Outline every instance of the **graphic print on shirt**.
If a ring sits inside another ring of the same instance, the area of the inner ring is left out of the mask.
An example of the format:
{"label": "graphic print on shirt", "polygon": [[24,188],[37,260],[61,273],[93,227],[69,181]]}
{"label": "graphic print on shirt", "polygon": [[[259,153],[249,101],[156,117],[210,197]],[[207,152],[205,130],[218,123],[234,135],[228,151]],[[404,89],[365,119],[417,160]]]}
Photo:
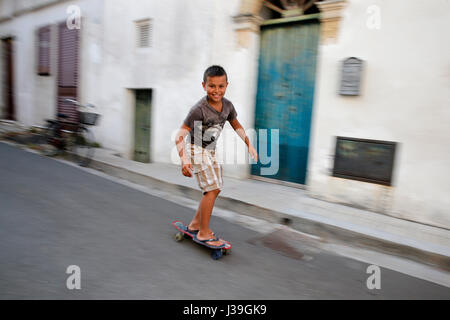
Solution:
{"label": "graphic print on shirt", "polygon": [[206,129],[203,135],[203,141],[207,143],[212,143],[216,142],[220,135],[223,127],[223,124],[219,123],[206,128]]}

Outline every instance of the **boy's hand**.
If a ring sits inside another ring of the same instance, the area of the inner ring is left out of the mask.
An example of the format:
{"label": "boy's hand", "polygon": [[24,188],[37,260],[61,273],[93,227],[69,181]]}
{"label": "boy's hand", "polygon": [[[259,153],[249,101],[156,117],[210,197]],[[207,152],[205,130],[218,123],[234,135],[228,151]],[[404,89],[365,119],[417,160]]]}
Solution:
{"label": "boy's hand", "polygon": [[193,166],[186,156],[186,151],[185,147],[184,140],[186,136],[190,131],[191,130],[187,125],[183,124],[176,136],[175,141],[176,139],[176,144],[177,150],[181,160],[182,168],[182,174],[187,177],[192,177]]}
{"label": "boy's hand", "polygon": [[237,118],[234,119],[229,122],[232,127],[244,142],[248,147],[248,151],[252,158],[256,161],[258,161],[258,154],[257,152],[250,142],[249,138],[247,137],[245,132],[242,126],[237,119]]}
{"label": "boy's hand", "polygon": [[253,159],[257,162],[258,160],[258,154],[254,147],[251,145],[250,144],[249,149],[248,151],[252,158]]}
{"label": "boy's hand", "polygon": [[183,162],[182,165],[182,174],[187,177],[192,177],[192,175],[193,167],[191,163],[187,162]]}

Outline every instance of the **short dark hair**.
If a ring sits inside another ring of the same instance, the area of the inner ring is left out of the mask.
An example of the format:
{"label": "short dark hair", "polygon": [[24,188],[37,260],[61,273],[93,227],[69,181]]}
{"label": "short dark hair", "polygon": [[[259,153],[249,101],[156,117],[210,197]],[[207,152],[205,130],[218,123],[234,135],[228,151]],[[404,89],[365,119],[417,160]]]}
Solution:
{"label": "short dark hair", "polygon": [[223,67],[217,65],[213,65],[213,66],[208,67],[204,73],[203,78],[203,82],[206,83],[207,77],[222,76],[226,75],[226,79],[228,83],[228,79],[227,74]]}

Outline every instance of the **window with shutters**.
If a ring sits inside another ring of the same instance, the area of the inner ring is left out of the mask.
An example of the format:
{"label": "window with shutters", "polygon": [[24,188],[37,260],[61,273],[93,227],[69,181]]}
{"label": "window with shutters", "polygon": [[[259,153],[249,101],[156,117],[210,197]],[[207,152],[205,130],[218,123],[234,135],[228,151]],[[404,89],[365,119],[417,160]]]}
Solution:
{"label": "window with shutters", "polygon": [[146,48],[151,47],[152,41],[152,23],[151,19],[144,19],[146,20],[141,20],[136,22],[137,30],[137,47],[140,48]]}
{"label": "window with shutters", "polygon": [[80,33],[79,29],[68,29],[65,21],[59,24],[58,45],[58,62],[57,85],[57,97],[58,113],[62,113],[70,117],[65,122],[77,123],[78,119],[78,114],[76,108],[72,103],[68,103],[65,99],[72,99],[77,100],[78,92],[79,74],[79,70],[78,66],[79,62],[79,53]]}
{"label": "window with shutters", "polygon": [[46,26],[38,29],[37,33],[38,55],[38,69],[37,71],[39,75],[50,75],[50,26]]}

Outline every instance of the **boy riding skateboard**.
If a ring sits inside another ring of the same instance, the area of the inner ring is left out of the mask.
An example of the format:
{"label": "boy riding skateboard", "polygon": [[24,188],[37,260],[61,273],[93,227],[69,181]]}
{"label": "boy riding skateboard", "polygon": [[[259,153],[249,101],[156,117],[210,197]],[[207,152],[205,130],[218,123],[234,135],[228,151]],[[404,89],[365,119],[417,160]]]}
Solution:
{"label": "boy riding skateboard", "polygon": [[[187,177],[193,177],[192,173],[196,176],[198,184],[203,193],[197,212],[188,227],[188,231],[195,234],[193,240],[214,247],[221,248],[225,246],[224,242],[218,238],[210,228],[210,220],[215,201],[223,186],[222,167],[217,161],[215,153],[216,143],[227,120],[239,136],[247,145],[249,153],[254,160],[258,160],[257,152],[250,142],[237,118],[237,113],[232,103],[224,97],[228,84],[228,79],[225,70],[219,66],[211,66],[204,73],[202,85],[207,95],[195,104],[190,110],[176,137],[176,144],[182,167],[182,174]],[[190,133],[190,158],[186,151],[184,139]]]}

